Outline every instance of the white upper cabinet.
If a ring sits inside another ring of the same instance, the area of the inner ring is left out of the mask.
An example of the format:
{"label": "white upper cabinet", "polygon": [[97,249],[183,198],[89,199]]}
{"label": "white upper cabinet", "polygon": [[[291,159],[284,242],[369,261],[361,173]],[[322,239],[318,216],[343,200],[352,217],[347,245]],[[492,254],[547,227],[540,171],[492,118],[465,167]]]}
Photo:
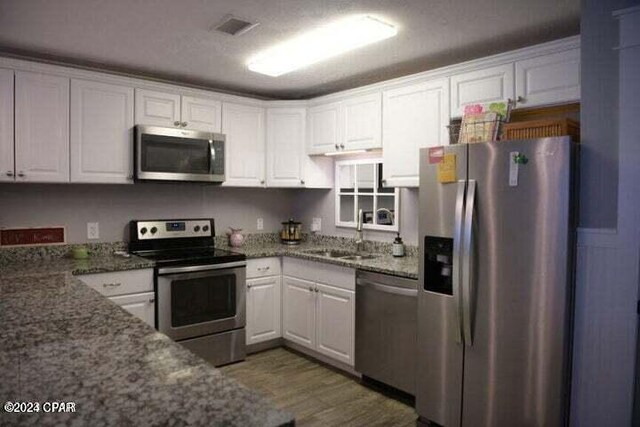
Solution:
{"label": "white upper cabinet", "polygon": [[267,186],[274,187],[305,187],[304,168],[306,159],[305,136],[306,108],[273,108],[267,110]]}
{"label": "white upper cabinet", "polygon": [[134,89],[129,87],[75,79],[71,81],[70,141],[71,155],[71,181],[89,183],[133,183],[133,157]]}
{"label": "white upper cabinet", "polygon": [[15,75],[15,150],[17,181],[30,182],[69,182],[69,78],[36,73],[17,71]]}
{"label": "white upper cabinet", "polygon": [[454,117],[461,117],[464,112],[464,106],[468,104],[482,103],[483,104],[510,99],[514,99],[514,66],[512,62],[507,64],[472,71],[451,76],[451,115]]}
{"label": "white upper cabinet", "polygon": [[210,99],[187,96],[182,96],[181,105],[181,116],[182,126],[188,129],[209,132],[219,133],[221,130],[221,119],[222,103],[216,100]]}
{"label": "white upper cabinet", "polygon": [[520,107],[530,107],[576,101],[580,99],[580,51],[578,47],[569,51],[547,55],[519,61],[515,63],[516,77],[516,98]]}
{"label": "white upper cabinet", "polygon": [[221,126],[221,102],[213,99],[188,96],[144,89],[136,89],[135,94],[135,123],[142,125],[152,125],[166,127],[177,127],[208,132],[220,132]]}
{"label": "white upper cabinet", "polygon": [[338,102],[315,106],[308,109],[307,122],[308,129],[307,136],[308,154],[323,154],[340,150],[340,144],[343,144],[343,139],[342,132],[343,128],[342,115],[342,105]]}
{"label": "white upper cabinet", "polygon": [[226,178],[224,185],[231,186],[238,186],[261,187],[265,185],[265,112],[264,108],[228,103],[224,102],[223,106],[222,119],[222,131],[226,136],[225,150]]}
{"label": "white upper cabinet", "polygon": [[0,181],[14,181],[15,177],[14,157],[14,70],[0,69]]}
{"label": "white upper cabinet", "polygon": [[180,95],[143,89],[135,89],[135,123],[143,125],[152,125],[166,127],[171,127],[180,126],[181,122]]}
{"label": "white upper cabinet", "polygon": [[381,138],[382,126],[382,98],[381,93],[376,93],[350,98],[344,101],[343,108],[343,121],[344,125],[343,138],[343,143],[339,146],[345,150],[372,149],[381,148],[382,144]]}
{"label": "white upper cabinet", "polygon": [[417,187],[419,183],[419,148],[448,145],[448,132],[446,127],[449,123],[449,91],[448,78],[435,80],[389,90],[383,93],[384,116],[383,131],[383,185],[393,187]]}
{"label": "white upper cabinet", "polygon": [[381,140],[382,124],[382,97],[380,92],[352,97],[342,101],[314,106],[308,109],[308,129],[307,138],[308,154],[322,154],[347,150],[371,149],[380,148],[382,144]]}

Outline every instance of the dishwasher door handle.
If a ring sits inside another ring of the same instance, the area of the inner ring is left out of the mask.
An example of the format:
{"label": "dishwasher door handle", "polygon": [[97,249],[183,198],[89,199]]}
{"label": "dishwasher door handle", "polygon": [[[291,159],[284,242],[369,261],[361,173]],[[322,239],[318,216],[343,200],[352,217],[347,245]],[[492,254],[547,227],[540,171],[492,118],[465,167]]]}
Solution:
{"label": "dishwasher door handle", "polygon": [[409,289],[401,287],[391,286],[373,282],[359,278],[358,277],[356,284],[358,286],[362,286],[368,289],[376,290],[381,292],[398,295],[413,297],[417,297],[417,289]]}

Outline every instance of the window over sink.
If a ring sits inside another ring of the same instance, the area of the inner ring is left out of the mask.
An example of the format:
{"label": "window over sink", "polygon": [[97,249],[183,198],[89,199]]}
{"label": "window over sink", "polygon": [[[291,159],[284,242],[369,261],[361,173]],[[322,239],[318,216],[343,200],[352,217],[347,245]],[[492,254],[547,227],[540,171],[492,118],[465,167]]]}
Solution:
{"label": "window over sink", "polygon": [[361,208],[363,212],[363,229],[397,232],[399,228],[399,188],[388,188],[382,185],[382,158],[374,159],[357,159],[336,161],[335,186],[335,226],[355,228],[357,224],[358,213]]}

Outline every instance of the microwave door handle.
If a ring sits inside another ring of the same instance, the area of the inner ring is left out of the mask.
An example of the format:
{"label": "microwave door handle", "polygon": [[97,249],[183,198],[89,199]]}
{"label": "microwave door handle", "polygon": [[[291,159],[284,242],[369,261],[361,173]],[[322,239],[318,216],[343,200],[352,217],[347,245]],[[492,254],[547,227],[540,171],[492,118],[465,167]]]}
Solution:
{"label": "microwave door handle", "polygon": [[214,171],[214,164],[216,155],[215,150],[214,144],[212,139],[209,139],[209,153],[210,151],[209,160],[209,174],[213,175]]}

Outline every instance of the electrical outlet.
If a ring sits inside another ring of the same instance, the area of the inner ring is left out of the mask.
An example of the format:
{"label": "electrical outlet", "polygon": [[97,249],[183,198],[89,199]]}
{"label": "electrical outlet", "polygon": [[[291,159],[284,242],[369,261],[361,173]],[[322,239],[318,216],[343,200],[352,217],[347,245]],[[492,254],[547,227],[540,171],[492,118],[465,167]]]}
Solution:
{"label": "electrical outlet", "polygon": [[257,221],[257,230],[262,230],[264,229],[264,225],[263,218],[258,218]]}
{"label": "electrical outlet", "polygon": [[87,238],[90,239],[99,239],[99,223],[97,222],[90,222],[88,223],[87,224]]}
{"label": "electrical outlet", "polygon": [[313,232],[317,232],[321,231],[322,223],[322,219],[316,217],[312,219],[311,230]]}

